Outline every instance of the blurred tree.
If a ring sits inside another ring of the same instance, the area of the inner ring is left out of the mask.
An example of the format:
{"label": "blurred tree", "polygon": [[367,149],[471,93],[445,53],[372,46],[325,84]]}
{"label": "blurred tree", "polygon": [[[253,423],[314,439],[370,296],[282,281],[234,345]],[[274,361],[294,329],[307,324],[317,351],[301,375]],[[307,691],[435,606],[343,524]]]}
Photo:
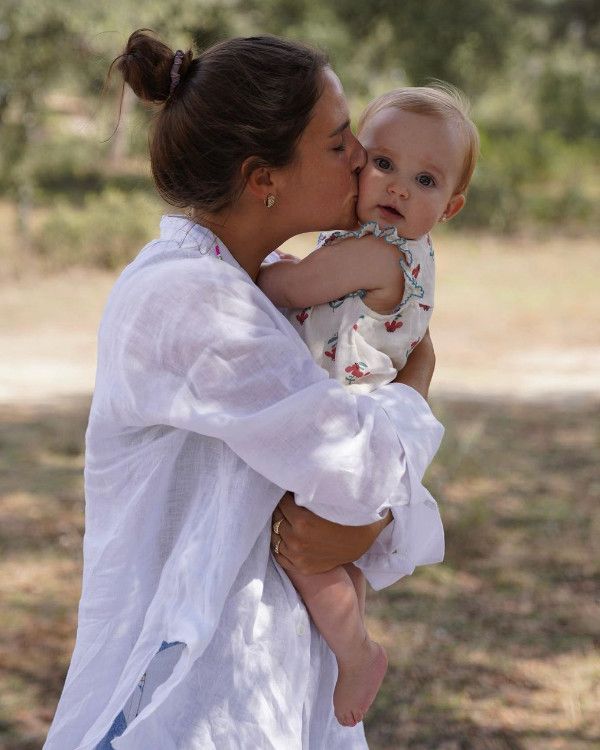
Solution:
{"label": "blurred tree", "polygon": [[0,30],[0,133],[3,141],[1,172],[3,176],[4,187],[11,187],[18,201],[22,229],[26,232],[33,188],[24,157],[28,147],[35,138],[40,126],[44,95],[68,68],[75,64],[77,41],[69,26],[68,8],[22,0],[8,0],[5,4]]}
{"label": "blurred tree", "polygon": [[[110,134],[118,110],[111,97],[109,121],[98,130],[67,137],[56,128],[49,94],[68,91],[90,120],[98,115],[98,98],[110,61],[120,52],[130,31],[142,27],[155,29],[173,48],[195,45],[200,49],[228,36],[272,33],[304,40],[327,50],[355,106],[393,85],[422,84],[435,77],[459,85],[472,100],[478,122],[482,127],[488,167],[476,176],[489,194],[496,188],[514,191],[512,208],[502,208],[503,219],[494,219],[496,225],[512,225],[511,210],[516,216],[521,185],[546,179],[546,163],[524,159],[549,130],[557,145],[584,142],[592,154],[591,138],[600,134],[600,77],[597,70],[600,41],[600,3],[596,0],[461,0],[452,3],[436,0],[267,0],[129,0],[112,3],[82,3],[77,0],[2,0],[0,31],[0,190],[18,199],[24,229],[35,188],[43,173],[48,195],[61,181],[54,176],[64,163],[64,183],[78,176],[82,186],[99,189],[104,178],[102,160],[122,167],[132,142],[138,151],[145,147],[146,130],[143,126],[125,138],[125,125],[108,146],[98,143]],[[566,164],[567,152],[558,148],[544,149],[544,160],[560,157]],[[125,110],[139,111],[132,97],[125,102]],[[478,220],[485,221],[486,202],[482,200]],[[47,146],[53,136],[51,154]]]}
{"label": "blurred tree", "polygon": [[142,26],[169,30],[175,44],[189,45],[194,37],[208,44],[228,34],[230,26],[225,20],[226,6],[213,0],[194,0],[182,3],[171,0],[146,0],[142,9],[135,0],[122,0],[118,3],[81,3],[76,0],[62,0],[52,3],[35,0],[4,0],[0,25],[0,136],[3,146],[0,158],[0,188],[18,200],[21,233],[27,236],[34,187],[30,164],[27,157],[33,143],[41,138],[47,95],[70,78],[75,80],[84,92],[98,94],[107,71],[109,61],[119,52],[125,40],[124,34]]}
{"label": "blurred tree", "polygon": [[509,3],[498,3],[493,0],[464,0],[450,4],[442,0],[404,0],[401,4],[394,0],[341,0],[326,2],[311,0],[247,0],[237,4],[236,10],[254,28],[302,39],[327,49],[336,67],[343,72],[345,82],[351,93],[365,93],[371,88],[374,76],[391,73],[398,83],[422,84],[434,77],[450,81],[474,95],[481,91],[490,76],[501,68],[509,40],[512,21]]}
{"label": "blurred tree", "polygon": [[[405,0],[401,3],[391,0],[375,0],[366,4],[363,0],[340,0],[336,5],[338,17],[349,30],[351,39],[362,39],[371,37],[379,49],[375,49],[374,60],[377,66],[403,70],[411,85],[421,85],[432,77],[453,82],[471,95],[478,93],[491,75],[498,72],[504,60],[511,24],[510,3],[498,3],[493,0],[462,0],[453,4],[440,0]],[[384,39],[379,31],[383,25],[389,32]]]}
{"label": "blurred tree", "polygon": [[529,85],[534,94],[538,112],[540,129],[556,131],[569,140],[585,137],[597,137],[600,133],[600,71],[598,63],[598,52],[600,48],[600,3],[596,0],[516,0],[515,7],[523,22],[525,33],[517,36],[519,49],[530,58],[524,68],[528,70]]}
{"label": "blurred tree", "polygon": [[518,16],[533,16],[542,19],[549,33],[549,40],[553,42],[562,41],[576,36],[583,46],[597,51],[600,47],[600,3],[596,0],[514,0],[514,13]]}

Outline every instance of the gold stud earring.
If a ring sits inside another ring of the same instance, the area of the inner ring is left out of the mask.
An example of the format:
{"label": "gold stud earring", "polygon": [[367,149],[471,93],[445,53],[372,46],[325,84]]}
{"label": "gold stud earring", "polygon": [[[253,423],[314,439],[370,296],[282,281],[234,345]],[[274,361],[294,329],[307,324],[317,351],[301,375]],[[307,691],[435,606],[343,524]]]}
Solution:
{"label": "gold stud earring", "polygon": [[443,222],[447,222],[448,218],[445,214],[441,217],[441,221]]}
{"label": "gold stud earring", "polygon": [[265,205],[267,208],[271,208],[275,205],[276,201],[276,197],[272,194],[268,194],[264,200]]}

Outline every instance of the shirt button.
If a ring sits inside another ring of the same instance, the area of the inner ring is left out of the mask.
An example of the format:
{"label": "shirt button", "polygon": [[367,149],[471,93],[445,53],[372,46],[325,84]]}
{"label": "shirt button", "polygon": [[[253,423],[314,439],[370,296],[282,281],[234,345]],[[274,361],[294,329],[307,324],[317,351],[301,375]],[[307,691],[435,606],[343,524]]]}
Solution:
{"label": "shirt button", "polygon": [[301,621],[297,625],[296,631],[298,636],[302,636],[305,635],[306,631],[306,627],[305,623]]}

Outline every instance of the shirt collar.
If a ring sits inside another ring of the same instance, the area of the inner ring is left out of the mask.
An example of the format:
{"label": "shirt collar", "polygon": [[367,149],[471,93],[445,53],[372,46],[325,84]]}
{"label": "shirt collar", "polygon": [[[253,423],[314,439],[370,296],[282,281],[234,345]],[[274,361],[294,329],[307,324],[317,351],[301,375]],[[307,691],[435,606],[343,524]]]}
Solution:
{"label": "shirt collar", "polygon": [[184,215],[163,215],[160,224],[160,239],[176,242],[180,247],[193,248],[197,250],[200,255],[213,257],[224,261],[233,267],[244,270],[225,245],[210,229],[198,224]]}

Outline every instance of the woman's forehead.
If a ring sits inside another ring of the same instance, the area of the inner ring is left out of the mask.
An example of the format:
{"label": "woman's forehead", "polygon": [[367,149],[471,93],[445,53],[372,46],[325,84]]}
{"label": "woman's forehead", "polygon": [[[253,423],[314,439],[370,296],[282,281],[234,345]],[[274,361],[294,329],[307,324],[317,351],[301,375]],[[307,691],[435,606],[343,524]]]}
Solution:
{"label": "woman's forehead", "polygon": [[349,123],[349,111],[342,85],[334,71],[327,67],[323,71],[323,90],[314,108],[313,116],[306,129],[314,136],[329,138],[333,137]]}

